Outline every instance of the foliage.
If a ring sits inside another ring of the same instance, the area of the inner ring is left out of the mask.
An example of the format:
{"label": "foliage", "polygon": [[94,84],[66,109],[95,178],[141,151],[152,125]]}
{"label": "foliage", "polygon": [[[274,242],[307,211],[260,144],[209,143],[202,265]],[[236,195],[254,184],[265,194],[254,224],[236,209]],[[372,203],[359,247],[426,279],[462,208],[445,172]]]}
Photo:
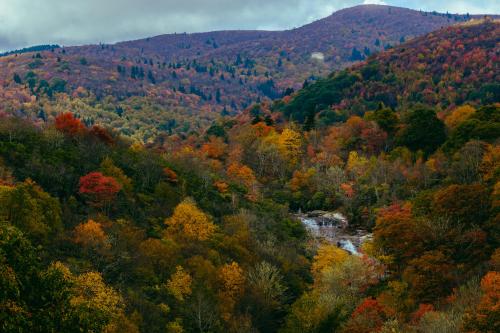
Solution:
{"label": "foliage", "polygon": [[398,143],[405,146],[414,151],[421,150],[428,154],[434,152],[446,139],[444,128],[444,124],[437,118],[434,111],[430,109],[416,109],[409,112],[403,126],[397,136]]}
{"label": "foliage", "polygon": [[[117,44],[113,52],[106,44],[92,54],[92,46],[40,54],[35,60],[24,55],[0,59],[0,84],[0,275],[0,330],[8,332],[315,332],[467,332],[496,331],[498,321],[499,193],[498,104],[494,66],[498,22],[484,20],[446,28],[410,42],[368,58],[366,62],[333,74],[271,104],[265,99],[235,116],[234,111],[264,92],[271,93],[293,83],[294,65],[311,63],[294,57],[302,50],[272,49],[273,56],[261,58],[248,53],[225,54],[223,61],[216,55],[229,49],[227,36],[215,33],[216,39],[200,41],[189,35],[176,36],[175,43],[162,43],[165,54],[160,60],[153,55],[157,42],[137,42],[145,52],[124,54],[125,60],[98,61],[98,55],[120,54],[128,45]],[[357,254],[351,255],[334,244],[312,239],[294,211],[326,210],[344,214],[348,221],[347,232],[361,230],[369,234]],[[368,31],[369,43],[382,49],[391,37]],[[454,16],[421,13],[422,22],[452,20]],[[364,56],[371,52],[353,42],[346,56]],[[186,56],[162,65],[174,48]],[[236,95],[235,107],[228,105],[220,119],[215,114]],[[253,32],[236,33],[253,45]],[[377,20],[392,15],[376,6]],[[103,121],[130,137],[96,124]],[[69,74],[80,70],[78,87]],[[195,62],[188,54],[200,52]],[[60,78],[49,75],[55,67]],[[268,34],[258,38],[267,44]],[[187,38],[192,44],[179,46]],[[314,70],[327,68],[317,63]]]}
{"label": "foliage", "polygon": [[[304,82],[314,81],[319,77],[383,50],[389,45],[399,45],[405,36],[420,36],[442,27],[469,20],[473,16],[429,13],[401,8],[386,9],[362,6],[343,10],[319,21],[288,32],[254,31],[226,31],[197,34],[173,34],[109,45],[103,44],[68,48],[46,45],[16,51],[12,54],[0,57],[0,76],[3,82],[0,97],[5,104],[1,107],[6,112],[45,122],[70,111],[79,113],[81,122],[88,127],[95,124],[110,126],[142,142],[151,142],[160,134],[172,134],[189,135],[196,132],[200,133],[221,115],[234,114],[257,102],[275,99],[301,88]],[[375,64],[363,72],[363,78],[379,82],[384,71]],[[475,93],[487,103],[495,96],[496,86],[490,85]],[[467,71],[473,71],[476,60],[483,61],[487,55],[472,53],[465,63]],[[304,117],[313,123],[309,113],[323,110],[305,107],[305,114],[294,118],[302,122]],[[332,98],[339,103],[338,94],[325,93],[319,100],[323,104]],[[470,80],[475,75],[464,75],[465,80]],[[386,102],[391,98],[375,97]],[[320,60],[311,55],[322,54]],[[21,80],[13,80],[15,72]]]}
{"label": "foliage", "polygon": [[481,288],[484,294],[481,299],[477,307],[477,308],[466,314],[466,317],[464,327],[467,331],[478,332],[494,332],[500,328],[500,315],[499,308],[500,296],[499,283],[500,277],[498,272],[488,272],[483,278],[481,282]]}
{"label": "foliage", "polygon": [[186,199],[176,207],[172,216],[165,221],[165,223],[168,227],[167,232],[169,234],[177,235],[181,237],[186,237],[192,240],[203,241],[209,239],[215,231],[215,226],[206,214],[201,211],[192,200]]}
{"label": "foliage", "polygon": [[192,279],[190,275],[184,271],[184,270],[181,266],[177,266],[176,271],[167,282],[167,287],[170,293],[179,301],[184,301],[185,296],[189,296],[192,292],[191,287]]}
{"label": "foliage", "polygon": [[94,248],[98,249],[101,248],[105,248],[109,246],[107,236],[103,229],[101,224],[92,220],[90,220],[85,223],[79,225],[75,227],[74,238],[74,242],[80,245],[85,249]]}
{"label": "foliage", "polygon": [[[385,107],[396,110],[403,114],[410,108],[426,109],[432,107],[441,110],[453,110],[466,102],[472,106],[497,102],[495,98],[497,89],[491,82],[499,81],[487,74],[486,68],[494,72],[494,40],[498,32],[498,23],[493,21],[485,21],[474,24],[453,26],[423,37],[416,38],[400,46],[369,58],[367,64],[353,67],[333,74],[306,87],[284,102],[276,104],[276,109],[284,113],[285,117],[303,124],[307,129],[311,129],[311,123],[334,112],[345,112],[350,116],[375,111],[375,119],[386,113],[385,117],[390,116]],[[422,122],[428,121],[435,131],[421,132],[416,128],[407,133],[406,141],[416,149],[432,150],[443,139],[442,126],[429,111],[423,111]],[[429,134],[428,142],[423,143],[424,147],[419,147],[418,136]],[[418,127],[418,116],[410,114],[408,120]],[[391,125],[387,126],[381,118],[378,123],[388,131],[395,119],[390,119]],[[465,109],[457,109],[458,111],[449,121],[461,114]],[[478,129],[478,134],[484,132]]]}
{"label": "foliage", "polygon": [[7,221],[14,225],[32,238],[39,241],[48,242],[50,237],[53,236],[62,230],[61,209],[58,200],[42,190],[36,183],[28,179],[16,186],[0,186],[0,220]]}
{"label": "foliage", "polygon": [[105,176],[99,172],[92,172],[80,178],[79,185],[79,193],[83,195],[88,197],[91,204],[99,207],[104,206],[108,204],[113,201],[117,193],[121,190],[122,186],[112,177]]}
{"label": "foliage", "polygon": [[55,127],[60,131],[66,134],[70,135],[74,135],[79,133],[83,131],[85,127],[84,126],[79,119],[75,118],[72,113],[68,112],[69,113],[63,113],[55,118]]}

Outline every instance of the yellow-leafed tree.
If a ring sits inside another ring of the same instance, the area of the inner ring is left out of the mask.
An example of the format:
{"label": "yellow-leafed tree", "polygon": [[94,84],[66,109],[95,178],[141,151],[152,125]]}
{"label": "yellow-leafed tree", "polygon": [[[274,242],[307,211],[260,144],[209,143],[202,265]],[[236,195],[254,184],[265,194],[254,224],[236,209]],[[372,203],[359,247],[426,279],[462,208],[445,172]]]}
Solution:
{"label": "yellow-leafed tree", "polygon": [[182,238],[186,238],[191,240],[204,241],[210,238],[215,231],[216,227],[208,216],[196,206],[196,204],[193,200],[188,198],[179,204],[175,209],[173,214],[170,218],[166,219],[165,223],[168,227],[167,231],[167,235],[174,235]]}
{"label": "yellow-leafed tree", "polygon": [[471,106],[467,105],[463,105],[463,106],[458,107],[452,111],[452,113],[446,117],[445,122],[445,123],[449,128],[453,129],[455,128],[464,121],[466,120],[476,112],[476,110]]}
{"label": "yellow-leafed tree", "polygon": [[104,249],[109,247],[108,237],[104,231],[101,224],[90,219],[88,222],[79,225],[75,227],[74,236],[73,241],[77,244],[81,245],[84,249]]}
{"label": "yellow-leafed tree", "polygon": [[235,261],[230,264],[223,265],[219,270],[219,278],[221,286],[221,290],[219,293],[220,302],[221,306],[222,317],[227,321],[231,318],[231,314],[238,299],[243,293],[244,289],[245,278],[243,270]]}
{"label": "yellow-leafed tree", "polygon": [[315,255],[311,270],[315,280],[319,278],[324,271],[329,269],[336,265],[343,263],[349,256],[346,251],[339,248],[333,245],[324,244],[320,246],[316,255]]}
{"label": "yellow-leafed tree", "polygon": [[192,278],[190,274],[184,271],[183,266],[177,266],[176,271],[167,282],[167,288],[170,293],[179,301],[184,301],[185,297],[190,295],[192,291],[191,288]]}
{"label": "yellow-leafed tree", "polygon": [[301,154],[302,140],[300,133],[286,127],[280,135],[278,141],[281,154],[293,165],[297,163]]}

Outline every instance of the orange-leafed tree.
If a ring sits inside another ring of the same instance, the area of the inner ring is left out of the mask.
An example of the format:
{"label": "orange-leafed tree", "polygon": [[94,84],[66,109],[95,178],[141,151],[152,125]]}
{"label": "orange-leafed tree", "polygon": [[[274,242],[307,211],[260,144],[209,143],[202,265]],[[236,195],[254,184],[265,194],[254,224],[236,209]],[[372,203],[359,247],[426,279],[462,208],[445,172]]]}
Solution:
{"label": "orange-leafed tree", "polygon": [[500,331],[500,273],[491,271],[484,276],[481,282],[481,290],[484,292],[479,304],[466,314],[464,324],[464,331],[478,333],[480,332],[491,333]]}
{"label": "orange-leafed tree", "polygon": [[229,190],[229,186],[226,182],[218,180],[219,181],[215,181],[213,185],[217,190],[219,193],[223,194],[227,194]]}
{"label": "orange-leafed tree", "polygon": [[74,135],[79,133],[85,130],[85,127],[78,118],[75,118],[73,114],[69,112],[65,113],[60,113],[55,119],[55,125],[56,129],[66,134],[70,135]]}
{"label": "orange-leafed tree", "polygon": [[167,167],[166,166],[163,170],[163,172],[167,179],[170,183],[177,183],[178,181],[178,175],[171,169]]}
{"label": "orange-leafed tree", "polygon": [[422,224],[417,221],[412,215],[411,206],[409,203],[402,206],[397,203],[387,208],[380,210],[376,221],[376,225],[374,231],[374,240],[376,246],[384,251],[394,265],[392,268],[399,270],[402,264],[415,257],[423,251],[423,245],[424,236],[422,230]]}
{"label": "orange-leafed tree", "polygon": [[109,245],[107,236],[103,229],[101,224],[90,219],[85,223],[83,223],[75,227],[73,241],[86,249],[103,249],[108,247]]}
{"label": "orange-leafed tree", "polygon": [[244,186],[248,192],[247,198],[251,200],[255,200],[257,195],[257,180],[254,173],[252,169],[245,165],[235,162],[229,165],[227,169],[227,174],[230,179],[236,183]]}
{"label": "orange-leafed tree", "polygon": [[206,154],[209,158],[216,159],[221,159],[225,153],[227,148],[227,144],[225,144],[222,138],[218,137],[211,136],[209,140],[209,142],[205,143],[201,148],[202,152]]}
{"label": "orange-leafed tree", "polygon": [[232,313],[236,303],[243,293],[244,289],[245,279],[244,272],[236,262],[231,262],[233,263],[224,265],[220,268],[218,273],[221,286],[219,294],[222,316],[227,322],[231,317]]}
{"label": "orange-leafed tree", "polygon": [[90,133],[101,141],[107,144],[112,144],[114,143],[114,139],[110,133],[107,129],[103,127],[98,125],[94,125],[90,130]]}
{"label": "orange-leafed tree", "polygon": [[256,183],[256,178],[251,168],[245,165],[241,164],[234,162],[236,163],[231,163],[227,169],[227,173],[230,178],[235,181],[243,184],[248,188],[252,187]]}
{"label": "orange-leafed tree", "polygon": [[300,190],[309,186],[313,177],[315,176],[316,172],[315,168],[310,168],[304,171],[299,170],[295,170],[291,179],[289,183],[290,189],[295,192]]}
{"label": "orange-leafed tree", "polygon": [[432,303],[439,297],[443,297],[447,295],[452,291],[454,280],[452,260],[445,254],[441,250],[426,251],[423,255],[408,262],[408,265],[403,273],[403,279],[410,287],[410,297],[419,302]]}
{"label": "orange-leafed tree", "polygon": [[269,134],[273,129],[273,127],[268,125],[264,122],[260,122],[253,125],[252,126],[255,131],[256,136],[261,137],[263,137]]}

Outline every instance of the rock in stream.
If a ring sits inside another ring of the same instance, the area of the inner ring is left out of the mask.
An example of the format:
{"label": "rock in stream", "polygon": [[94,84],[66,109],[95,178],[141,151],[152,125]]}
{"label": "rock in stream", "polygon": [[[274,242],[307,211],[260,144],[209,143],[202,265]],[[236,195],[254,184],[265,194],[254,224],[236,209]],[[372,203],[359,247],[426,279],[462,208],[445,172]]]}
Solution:
{"label": "rock in stream", "polygon": [[297,218],[299,218],[313,237],[319,240],[325,240],[342,248],[352,254],[359,255],[358,250],[362,243],[371,238],[373,236],[364,230],[358,230],[354,231],[348,230],[348,220],[344,215],[338,212],[316,211],[297,214]]}

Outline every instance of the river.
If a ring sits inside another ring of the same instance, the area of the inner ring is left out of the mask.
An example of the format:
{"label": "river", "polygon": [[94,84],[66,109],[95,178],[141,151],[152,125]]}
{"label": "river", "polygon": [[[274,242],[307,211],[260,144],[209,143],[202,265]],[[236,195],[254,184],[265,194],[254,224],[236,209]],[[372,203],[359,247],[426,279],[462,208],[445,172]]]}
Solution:
{"label": "river", "polygon": [[371,239],[372,235],[364,230],[357,230],[353,231],[348,228],[348,220],[344,215],[338,212],[312,211],[314,212],[302,213],[296,215],[298,219],[302,222],[312,237],[319,241],[326,241],[336,245],[354,255],[360,255],[359,248],[365,241]]}

